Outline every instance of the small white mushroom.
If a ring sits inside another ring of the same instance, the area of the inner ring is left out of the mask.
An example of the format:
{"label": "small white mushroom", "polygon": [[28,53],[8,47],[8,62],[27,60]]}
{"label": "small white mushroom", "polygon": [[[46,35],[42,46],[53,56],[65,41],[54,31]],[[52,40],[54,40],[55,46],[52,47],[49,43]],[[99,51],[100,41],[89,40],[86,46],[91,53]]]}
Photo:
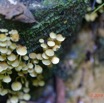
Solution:
{"label": "small white mushroom", "polygon": [[15,50],[17,47],[18,46],[14,43],[13,42],[10,46],[10,49]]}
{"label": "small white mushroom", "polygon": [[49,57],[44,53],[43,52],[42,57],[45,59],[49,59]]}
{"label": "small white mushroom", "polygon": [[45,52],[47,56],[52,57],[50,56],[54,56],[54,51],[51,49],[47,49]]}
{"label": "small white mushroom", "polygon": [[22,56],[26,55],[27,53],[27,48],[24,46],[18,46],[16,50],[17,54],[21,55]]}
{"label": "small white mushroom", "polygon": [[56,39],[56,34],[53,32],[50,33],[50,38],[52,39]]}
{"label": "small white mushroom", "polygon": [[34,69],[36,73],[41,74],[43,72],[43,68],[39,65],[35,65],[35,68]]}
{"label": "small white mushroom", "polygon": [[14,61],[11,65],[14,67],[18,67],[20,63],[18,59]]}
{"label": "small white mushroom", "polygon": [[44,39],[39,39],[40,44],[41,43],[44,43]]}
{"label": "small white mushroom", "polygon": [[29,58],[26,54],[26,56],[23,56],[23,58],[25,61],[29,60]]}
{"label": "small white mushroom", "polygon": [[13,82],[11,86],[12,90],[14,91],[18,91],[22,89],[22,84],[19,82]]}
{"label": "small white mushroom", "polygon": [[14,96],[13,95],[10,99],[10,103],[18,103],[19,100],[18,97]]}
{"label": "small white mushroom", "polygon": [[8,68],[8,64],[5,62],[0,62],[0,71],[6,70]]}
{"label": "small white mushroom", "polygon": [[55,46],[55,42],[53,41],[48,41],[47,43],[49,47],[51,47]]}
{"label": "small white mushroom", "polygon": [[47,49],[49,47],[44,43],[42,44],[41,45],[41,46],[43,49]]}
{"label": "small white mushroom", "polygon": [[0,34],[0,41],[4,42],[5,41],[7,40],[7,36],[4,34]]}
{"label": "small white mushroom", "polygon": [[47,66],[51,64],[50,60],[42,60],[42,63]]}
{"label": "small white mushroom", "polygon": [[11,81],[11,77],[7,75],[8,76],[4,76],[3,81],[3,82],[8,83],[12,82]]}
{"label": "small white mushroom", "polygon": [[6,54],[8,50],[7,48],[2,47],[1,46],[0,51],[2,54]]}
{"label": "small white mushroom", "polygon": [[53,57],[51,61],[53,64],[58,64],[59,62],[59,58],[57,57]]}
{"label": "small white mushroom", "polygon": [[65,40],[65,36],[64,38],[61,34],[58,34],[56,38],[57,41],[62,42]]}
{"label": "small white mushroom", "polygon": [[0,32],[5,32],[5,33],[9,31],[6,29],[0,29]]}
{"label": "small white mushroom", "polygon": [[33,68],[33,64],[31,63],[29,63],[27,64],[28,68]]}
{"label": "small white mushroom", "polygon": [[35,59],[36,57],[36,53],[30,53],[29,55],[30,59]]}
{"label": "small white mushroom", "polygon": [[13,61],[17,59],[15,58],[17,58],[15,54],[11,53],[13,54],[8,55],[7,59],[10,61]]}
{"label": "small white mushroom", "polygon": [[53,51],[57,51],[61,46],[62,45],[56,45],[53,47]]}
{"label": "small white mushroom", "polygon": [[37,54],[36,57],[38,60],[42,60],[43,58],[42,59],[42,54]]}
{"label": "small white mushroom", "polygon": [[28,94],[24,94],[23,97],[23,99],[27,101],[30,100],[31,96]]}

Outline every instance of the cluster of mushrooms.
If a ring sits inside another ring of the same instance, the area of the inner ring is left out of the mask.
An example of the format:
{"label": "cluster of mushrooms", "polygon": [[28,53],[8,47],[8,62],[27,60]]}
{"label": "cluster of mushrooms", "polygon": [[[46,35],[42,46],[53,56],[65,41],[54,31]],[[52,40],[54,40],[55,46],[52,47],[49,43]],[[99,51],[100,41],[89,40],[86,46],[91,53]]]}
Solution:
{"label": "cluster of mushrooms", "polygon": [[104,6],[102,5],[103,1],[104,0],[96,0],[96,3],[99,5],[98,8],[94,8],[94,11],[92,13],[92,8],[90,7],[86,10],[88,10],[88,12],[85,16],[86,21],[88,22],[92,22],[97,18],[99,13],[103,13],[104,11]]}
{"label": "cluster of mushrooms", "polygon": [[[30,90],[29,85],[31,84],[34,86],[44,86],[45,83],[43,79],[44,79],[42,75],[43,71],[43,70],[42,66],[38,65],[41,64],[41,63],[46,66],[51,66],[52,64],[56,64],[59,62],[59,58],[57,56],[56,58],[55,52],[60,48],[61,44],[65,39],[61,34],[56,35],[55,33],[51,32],[47,41],[43,40],[45,39],[40,39],[39,42],[40,42],[44,52],[42,53],[37,53],[33,52],[29,54],[28,54],[26,46],[23,46],[18,44],[19,38],[20,38],[17,30],[13,30],[9,31],[6,29],[0,29],[0,95],[3,96],[7,95],[8,93],[8,98],[7,103],[27,103],[26,101],[30,100],[31,97],[29,93]],[[31,81],[27,79],[31,77]]]}

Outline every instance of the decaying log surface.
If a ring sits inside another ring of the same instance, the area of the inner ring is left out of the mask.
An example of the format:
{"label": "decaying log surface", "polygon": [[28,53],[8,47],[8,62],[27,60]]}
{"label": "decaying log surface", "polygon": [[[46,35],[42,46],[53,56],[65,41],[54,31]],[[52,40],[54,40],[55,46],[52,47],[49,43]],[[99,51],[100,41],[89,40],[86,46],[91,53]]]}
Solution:
{"label": "decaying log surface", "polygon": [[65,88],[64,83],[62,79],[58,77],[56,77],[56,95],[57,95],[56,99],[56,103],[65,103]]}

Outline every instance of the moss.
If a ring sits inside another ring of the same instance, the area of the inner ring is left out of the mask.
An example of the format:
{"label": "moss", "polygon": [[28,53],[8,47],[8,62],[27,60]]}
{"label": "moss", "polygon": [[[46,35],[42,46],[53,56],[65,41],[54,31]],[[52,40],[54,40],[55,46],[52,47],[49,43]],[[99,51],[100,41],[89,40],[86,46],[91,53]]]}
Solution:
{"label": "moss", "polygon": [[38,10],[34,12],[33,13],[35,17],[38,22],[39,23],[31,24],[26,24],[18,22],[9,21],[5,20],[1,20],[0,25],[1,28],[14,29],[15,29],[19,30],[21,38],[20,42],[28,47],[28,50],[29,52],[40,49],[39,48],[39,44],[38,39],[41,38],[47,38],[49,33],[52,31],[58,33],[60,33],[67,37],[70,36],[71,36],[71,39],[74,35],[74,34],[78,29],[82,19],[81,18],[83,17],[86,10],[86,8],[87,4],[84,2],[80,0],[80,2],[78,1],[67,3],[63,5],[58,5],[53,8],[45,10],[44,9],[40,10]]}

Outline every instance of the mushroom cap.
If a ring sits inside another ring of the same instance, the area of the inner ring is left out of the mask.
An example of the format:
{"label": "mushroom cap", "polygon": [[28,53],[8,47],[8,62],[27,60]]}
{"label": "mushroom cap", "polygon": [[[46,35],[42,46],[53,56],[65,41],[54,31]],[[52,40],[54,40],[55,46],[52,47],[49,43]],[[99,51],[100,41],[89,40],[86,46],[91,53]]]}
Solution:
{"label": "mushroom cap", "polygon": [[7,45],[7,41],[3,41],[5,42],[0,42],[0,46],[2,47],[6,47]]}
{"label": "mushroom cap", "polygon": [[51,64],[50,60],[42,60],[42,63],[47,66]]}
{"label": "mushroom cap", "polygon": [[29,55],[30,59],[35,59],[36,57],[36,53],[30,53]]}
{"label": "mushroom cap", "polygon": [[16,50],[17,54],[21,55],[22,56],[26,55],[27,53],[27,48],[24,46],[18,46]]}
{"label": "mushroom cap", "polygon": [[9,48],[6,54],[8,55],[11,55],[12,52]]}
{"label": "mushroom cap", "polygon": [[28,94],[24,94],[23,97],[23,99],[27,101],[30,100],[31,96]]}
{"label": "mushroom cap", "polygon": [[5,62],[0,62],[0,72],[7,69],[8,68],[8,64]]}
{"label": "mushroom cap", "polygon": [[14,96],[13,95],[10,99],[10,103],[18,103],[19,100],[18,97]]}
{"label": "mushroom cap", "polygon": [[41,46],[43,49],[47,49],[48,46],[44,43],[42,43]]}
{"label": "mushroom cap", "polygon": [[26,54],[24,57],[23,55],[23,59],[26,61],[30,59],[29,58]]}
{"label": "mushroom cap", "polygon": [[20,62],[17,58],[11,65],[14,67],[18,67],[20,63]]}
{"label": "mushroom cap", "polygon": [[56,38],[57,41],[62,42],[65,40],[65,36],[64,38],[61,34],[58,34]]}
{"label": "mushroom cap", "polygon": [[6,75],[8,76],[4,76],[3,81],[3,82],[8,83],[12,82],[11,81],[11,80],[10,76]]}
{"label": "mushroom cap", "polygon": [[49,47],[51,47],[55,46],[55,42],[53,41],[48,41],[47,43]]}
{"label": "mushroom cap", "polygon": [[1,33],[5,32],[5,33],[9,31],[6,29],[0,29],[0,32],[3,32]]}
{"label": "mushroom cap", "polygon": [[15,50],[17,47],[18,46],[14,43],[13,42],[10,46],[10,49]]}
{"label": "mushroom cap", "polygon": [[10,61],[13,61],[17,59],[15,58],[17,58],[15,54],[11,53],[13,54],[8,55],[7,59]]}
{"label": "mushroom cap", "polygon": [[0,94],[1,96],[5,96],[8,92],[8,90],[6,89],[0,89]]}
{"label": "mushroom cap", "polygon": [[56,51],[62,46],[60,45],[55,45],[53,48],[54,51]]}
{"label": "mushroom cap", "polygon": [[11,34],[11,40],[14,42],[18,42],[19,40],[19,34]]}
{"label": "mushroom cap", "polygon": [[2,61],[6,60],[6,56],[4,55],[0,55],[0,61]]}
{"label": "mushroom cap", "polygon": [[35,68],[34,69],[36,73],[41,74],[43,72],[43,68],[39,65],[35,65]]}
{"label": "mushroom cap", "polygon": [[45,59],[49,59],[49,57],[44,53],[43,52],[42,57]]}
{"label": "mushroom cap", "polygon": [[53,57],[51,61],[53,64],[58,64],[59,62],[59,58],[57,57]]}
{"label": "mushroom cap", "polygon": [[44,43],[44,39],[39,39],[40,44],[41,43]]}
{"label": "mushroom cap", "polygon": [[35,73],[34,71],[30,73],[30,76],[33,77],[37,77],[36,71]]}
{"label": "mushroom cap", "polygon": [[42,54],[37,54],[36,57],[38,60],[42,60],[43,58],[42,59]]}
{"label": "mushroom cap", "polygon": [[31,90],[27,87],[26,87],[22,89],[24,90],[23,91],[26,93],[27,93]]}
{"label": "mushroom cap", "polygon": [[11,86],[12,90],[14,91],[18,91],[22,89],[22,84],[19,82],[13,82]]}
{"label": "mushroom cap", "polygon": [[33,64],[31,63],[29,63],[27,64],[28,68],[33,68]]}
{"label": "mushroom cap", "polygon": [[33,61],[34,64],[38,64],[40,62],[37,60],[33,60]]}
{"label": "mushroom cap", "polygon": [[9,33],[11,37],[11,39],[14,43],[15,42],[19,41],[19,35],[17,30],[11,30]]}
{"label": "mushroom cap", "polygon": [[6,54],[8,50],[7,48],[3,47],[2,48],[1,46],[0,51],[2,54]]}
{"label": "mushroom cap", "polygon": [[53,32],[52,31],[49,35],[51,39],[56,39],[56,34]]}
{"label": "mushroom cap", "polygon": [[7,36],[4,34],[0,34],[0,41],[4,42],[5,41],[7,40]]}
{"label": "mushroom cap", "polygon": [[47,56],[52,57],[50,56],[54,56],[54,51],[51,49],[47,49],[45,52]]}

